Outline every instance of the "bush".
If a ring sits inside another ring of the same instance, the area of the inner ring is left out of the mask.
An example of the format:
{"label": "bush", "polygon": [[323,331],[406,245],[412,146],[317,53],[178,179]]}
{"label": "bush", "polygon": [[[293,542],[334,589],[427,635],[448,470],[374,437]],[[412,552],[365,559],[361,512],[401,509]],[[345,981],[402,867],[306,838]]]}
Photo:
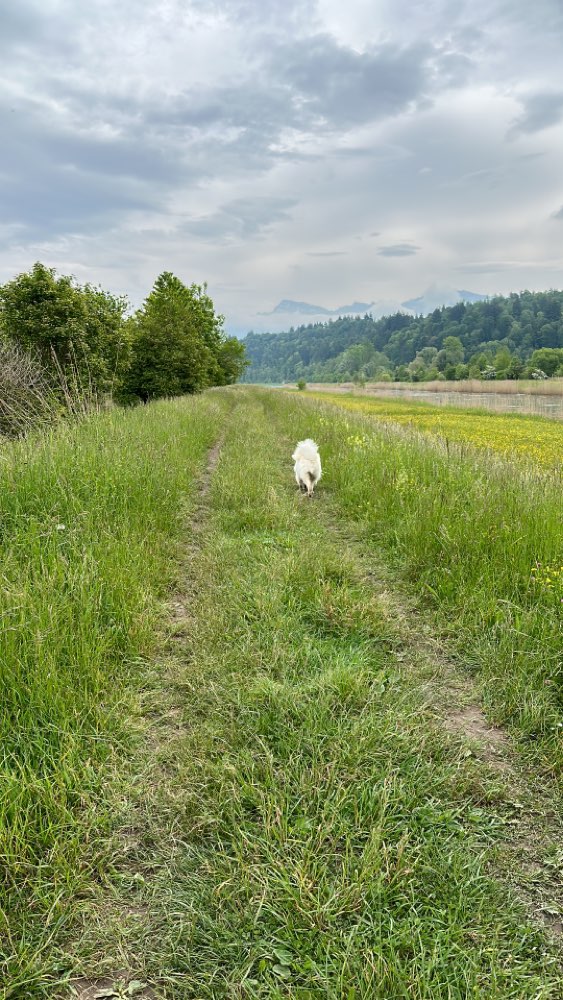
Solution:
{"label": "bush", "polygon": [[16,345],[8,342],[0,343],[0,434],[14,436],[24,433],[34,427],[52,421],[61,411],[61,406],[41,363]]}
{"label": "bush", "polygon": [[306,385],[307,385],[306,381],[303,379],[299,379],[297,382],[297,387],[299,391],[302,391],[306,389]]}

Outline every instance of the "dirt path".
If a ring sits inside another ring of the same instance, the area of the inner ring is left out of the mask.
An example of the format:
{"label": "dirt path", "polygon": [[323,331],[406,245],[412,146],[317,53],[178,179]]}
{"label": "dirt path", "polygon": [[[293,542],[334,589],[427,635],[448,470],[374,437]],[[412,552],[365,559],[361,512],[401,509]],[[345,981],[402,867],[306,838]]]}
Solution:
{"label": "dirt path", "polygon": [[[525,906],[533,920],[544,927],[560,949],[563,962],[563,803],[555,783],[526,763],[507,731],[489,722],[480,704],[479,693],[468,671],[448,653],[448,649],[435,637],[433,625],[422,614],[413,598],[406,594],[386,565],[378,559],[373,547],[363,537],[359,526],[343,517],[336,500],[320,489],[316,499],[318,515],[342,548],[355,562],[359,578],[374,591],[401,643],[397,659],[419,683],[421,709],[432,717],[436,726],[450,734],[455,744],[482,767],[484,772],[498,776],[499,796],[505,803],[487,803],[487,807],[498,812],[498,820],[505,830],[491,869]],[[279,433],[288,451],[292,441],[279,426]]]}
{"label": "dirt path", "polygon": [[330,502],[319,512],[347,551],[354,556],[361,578],[376,591],[401,640],[402,648],[398,656],[404,667],[419,678],[422,709],[432,715],[436,725],[450,733],[456,745],[463,744],[466,752],[488,771],[498,775],[499,787],[507,804],[499,814],[499,820],[505,828],[505,834],[493,870],[521,900],[535,921],[540,922],[563,949],[563,818],[559,793],[553,782],[526,764],[507,731],[488,722],[479,701],[479,695],[467,671],[449,655],[447,649],[433,636],[432,627],[417,608],[415,602],[404,593],[383,564],[378,564],[374,551],[363,543],[355,525],[344,522]]}
{"label": "dirt path", "polygon": [[[141,706],[144,733],[143,766],[151,775],[150,780],[157,786],[173,757],[175,741],[183,735],[181,716],[182,689],[179,685],[179,673],[183,672],[183,664],[177,658],[174,645],[181,641],[190,625],[190,605],[193,595],[190,565],[199,550],[208,515],[208,496],[212,479],[218,464],[225,436],[223,432],[208,453],[206,464],[195,486],[193,511],[186,527],[186,541],[179,554],[181,582],[168,601],[169,618],[162,640],[163,650],[168,649],[168,653],[160,661],[145,704]],[[112,892],[106,899],[104,910],[97,913],[97,920],[106,919],[115,924],[123,941],[123,968],[110,970],[104,975],[95,978],[87,977],[74,978],[69,985],[71,1000],[158,1000],[159,995],[136,970],[136,954],[127,950],[128,927],[134,936],[138,936],[139,927],[146,923],[150,927],[150,907],[142,902],[123,903],[119,893]],[[144,853],[142,843],[146,817],[146,804],[138,799],[127,811],[127,825],[118,830],[113,842],[114,872],[136,880],[138,874],[137,869]],[[91,911],[86,907],[86,921]],[[142,780],[148,780],[145,772]]]}

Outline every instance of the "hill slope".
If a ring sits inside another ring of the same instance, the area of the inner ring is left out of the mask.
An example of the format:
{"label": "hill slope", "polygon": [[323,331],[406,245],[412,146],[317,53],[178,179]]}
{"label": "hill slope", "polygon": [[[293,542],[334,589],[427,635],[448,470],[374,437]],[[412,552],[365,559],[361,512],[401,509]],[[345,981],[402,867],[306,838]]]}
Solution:
{"label": "hill slope", "polygon": [[[407,368],[415,359],[423,367],[419,353],[428,347],[424,362],[427,371],[444,371],[457,365],[464,365],[476,375],[497,360],[501,368],[514,362],[515,371],[540,348],[563,348],[563,291],[550,291],[537,293],[526,292],[470,303],[461,302],[451,307],[437,308],[427,316],[409,316],[399,312],[376,320],[369,315],[343,318],[327,322],[304,325],[280,334],[248,334],[245,343],[251,366],[244,377],[247,382],[270,382],[293,381],[301,377],[314,381],[336,381],[349,379],[359,374],[371,378],[387,373],[407,378],[413,375]],[[459,344],[445,343],[446,338],[459,338]]]}

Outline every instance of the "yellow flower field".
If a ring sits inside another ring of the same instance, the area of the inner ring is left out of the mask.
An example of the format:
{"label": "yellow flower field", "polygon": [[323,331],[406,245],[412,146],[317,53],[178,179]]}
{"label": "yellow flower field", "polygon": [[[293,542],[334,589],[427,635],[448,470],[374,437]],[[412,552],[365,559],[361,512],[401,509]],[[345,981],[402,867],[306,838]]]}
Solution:
{"label": "yellow flower field", "polygon": [[507,457],[527,460],[544,468],[561,469],[563,462],[563,427],[560,423],[543,418],[469,410],[448,409],[425,403],[379,398],[362,398],[321,393],[307,393],[341,408],[374,416],[377,420],[415,427],[419,431],[435,434],[452,441],[465,443],[499,452]]}

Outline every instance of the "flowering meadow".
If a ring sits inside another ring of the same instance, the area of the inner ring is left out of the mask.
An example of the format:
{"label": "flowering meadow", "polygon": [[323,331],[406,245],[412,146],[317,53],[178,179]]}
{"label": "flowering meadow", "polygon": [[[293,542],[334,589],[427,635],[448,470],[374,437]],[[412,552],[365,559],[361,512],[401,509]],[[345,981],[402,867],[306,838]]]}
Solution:
{"label": "flowering meadow", "polygon": [[543,418],[466,410],[441,408],[425,402],[402,401],[378,398],[360,399],[356,396],[342,396],[313,393],[316,398],[329,399],[331,404],[354,412],[374,416],[377,420],[412,427],[429,434],[439,435],[447,441],[470,444],[479,448],[491,450],[509,458],[532,463],[543,468],[558,470],[563,464],[563,427],[560,423]]}

